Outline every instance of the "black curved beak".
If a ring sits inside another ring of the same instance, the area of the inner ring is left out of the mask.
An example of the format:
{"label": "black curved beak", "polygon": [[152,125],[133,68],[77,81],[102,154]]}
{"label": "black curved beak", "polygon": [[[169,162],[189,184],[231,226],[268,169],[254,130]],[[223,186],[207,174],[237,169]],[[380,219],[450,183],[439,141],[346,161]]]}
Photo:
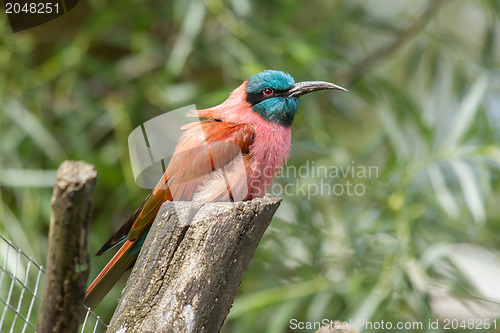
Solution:
{"label": "black curved beak", "polygon": [[305,94],[316,91],[330,89],[339,90],[347,92],[348,90],[340,86],[336,85],[332,83],[321,81],[306,81],[302,82],[299,82],[292,85],[288,91],[288,97],[298,97]]}

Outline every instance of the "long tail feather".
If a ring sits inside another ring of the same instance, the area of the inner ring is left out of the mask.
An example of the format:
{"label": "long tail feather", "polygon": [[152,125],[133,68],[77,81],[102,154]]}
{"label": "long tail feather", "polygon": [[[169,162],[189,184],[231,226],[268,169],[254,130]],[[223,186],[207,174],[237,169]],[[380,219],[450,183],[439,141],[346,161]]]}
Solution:
{"label": "long tail feather", "polygon": [[139,252],[131,254],[130,251],[136,240],[133,241],[127,240],[88,288],[85,297],[85,304],[93,310],[111,289],[124,273],[128,269],[135,263]]}

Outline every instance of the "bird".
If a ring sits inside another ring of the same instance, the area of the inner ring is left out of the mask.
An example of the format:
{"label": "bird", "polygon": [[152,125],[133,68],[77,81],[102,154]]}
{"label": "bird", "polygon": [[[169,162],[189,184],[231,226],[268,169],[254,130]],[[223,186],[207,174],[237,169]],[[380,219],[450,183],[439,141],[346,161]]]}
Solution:
{"label": "bird", "polygon": [[206,203],[220,201],[245,201],[263,197],[272,185],[276,175],[287,161],[291,146],[291,126],[298,109],[301,96],[311,92],[329,89],[347,91],[344,87],[324,81],[310,81],[296,82],[290,74],[276,70],[265,70],[252,76],[233,91],[224,102],[216,106],[201,110],[193,110],[188,116],[200,118],[185,126],[164,174],[142,204],[123,225],[101,248],[95,255],[99,256],[113,248],[120,246],[116,253],[87,289],[84,302],[89,308],[94,309],[123,274],[134,265],[147,234],[163,202],[168,201],[200,201]]}

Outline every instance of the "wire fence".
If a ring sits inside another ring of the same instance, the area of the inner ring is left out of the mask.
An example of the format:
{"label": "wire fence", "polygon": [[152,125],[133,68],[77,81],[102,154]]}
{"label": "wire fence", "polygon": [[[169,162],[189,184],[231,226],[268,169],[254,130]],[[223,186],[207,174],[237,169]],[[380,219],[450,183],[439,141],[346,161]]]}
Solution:
{"label": "wire fence", "polygon": [[[15,246],[1,235],[0,236],[0,305],[3,304],[3,312],[0,307],[1,314],[0,319],[0,332],[22,333],[27,332],[36,332],[36,323],[41,301],[41,295],[45,274],[43,267],[34,262],[32,258],[28,256],[20,249]],[[89,308],[85,307],[84,311],[86,312],[85,318],[80,328],[80,333],[103,332],[107,329],[107,325],[93,312]]]}

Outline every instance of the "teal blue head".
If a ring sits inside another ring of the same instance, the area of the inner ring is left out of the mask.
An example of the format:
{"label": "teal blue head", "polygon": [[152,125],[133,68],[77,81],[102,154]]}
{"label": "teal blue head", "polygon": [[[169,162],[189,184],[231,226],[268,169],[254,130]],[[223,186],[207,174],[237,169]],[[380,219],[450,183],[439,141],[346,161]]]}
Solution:
{"label": "teal blue head", "polygon": [[252,107],[253,111],[257,113],[268,121],[289,127],[291,125],[299,105],[299,96],[310,92],[327,89],[347,90],[341,87],[331,83],[320,81],[308,81],[295,83],[294,79],[288,74],[281,71],[271,70],[267,70],[252,76],[248,81],[246,89],[247,96],[246,100]]}

